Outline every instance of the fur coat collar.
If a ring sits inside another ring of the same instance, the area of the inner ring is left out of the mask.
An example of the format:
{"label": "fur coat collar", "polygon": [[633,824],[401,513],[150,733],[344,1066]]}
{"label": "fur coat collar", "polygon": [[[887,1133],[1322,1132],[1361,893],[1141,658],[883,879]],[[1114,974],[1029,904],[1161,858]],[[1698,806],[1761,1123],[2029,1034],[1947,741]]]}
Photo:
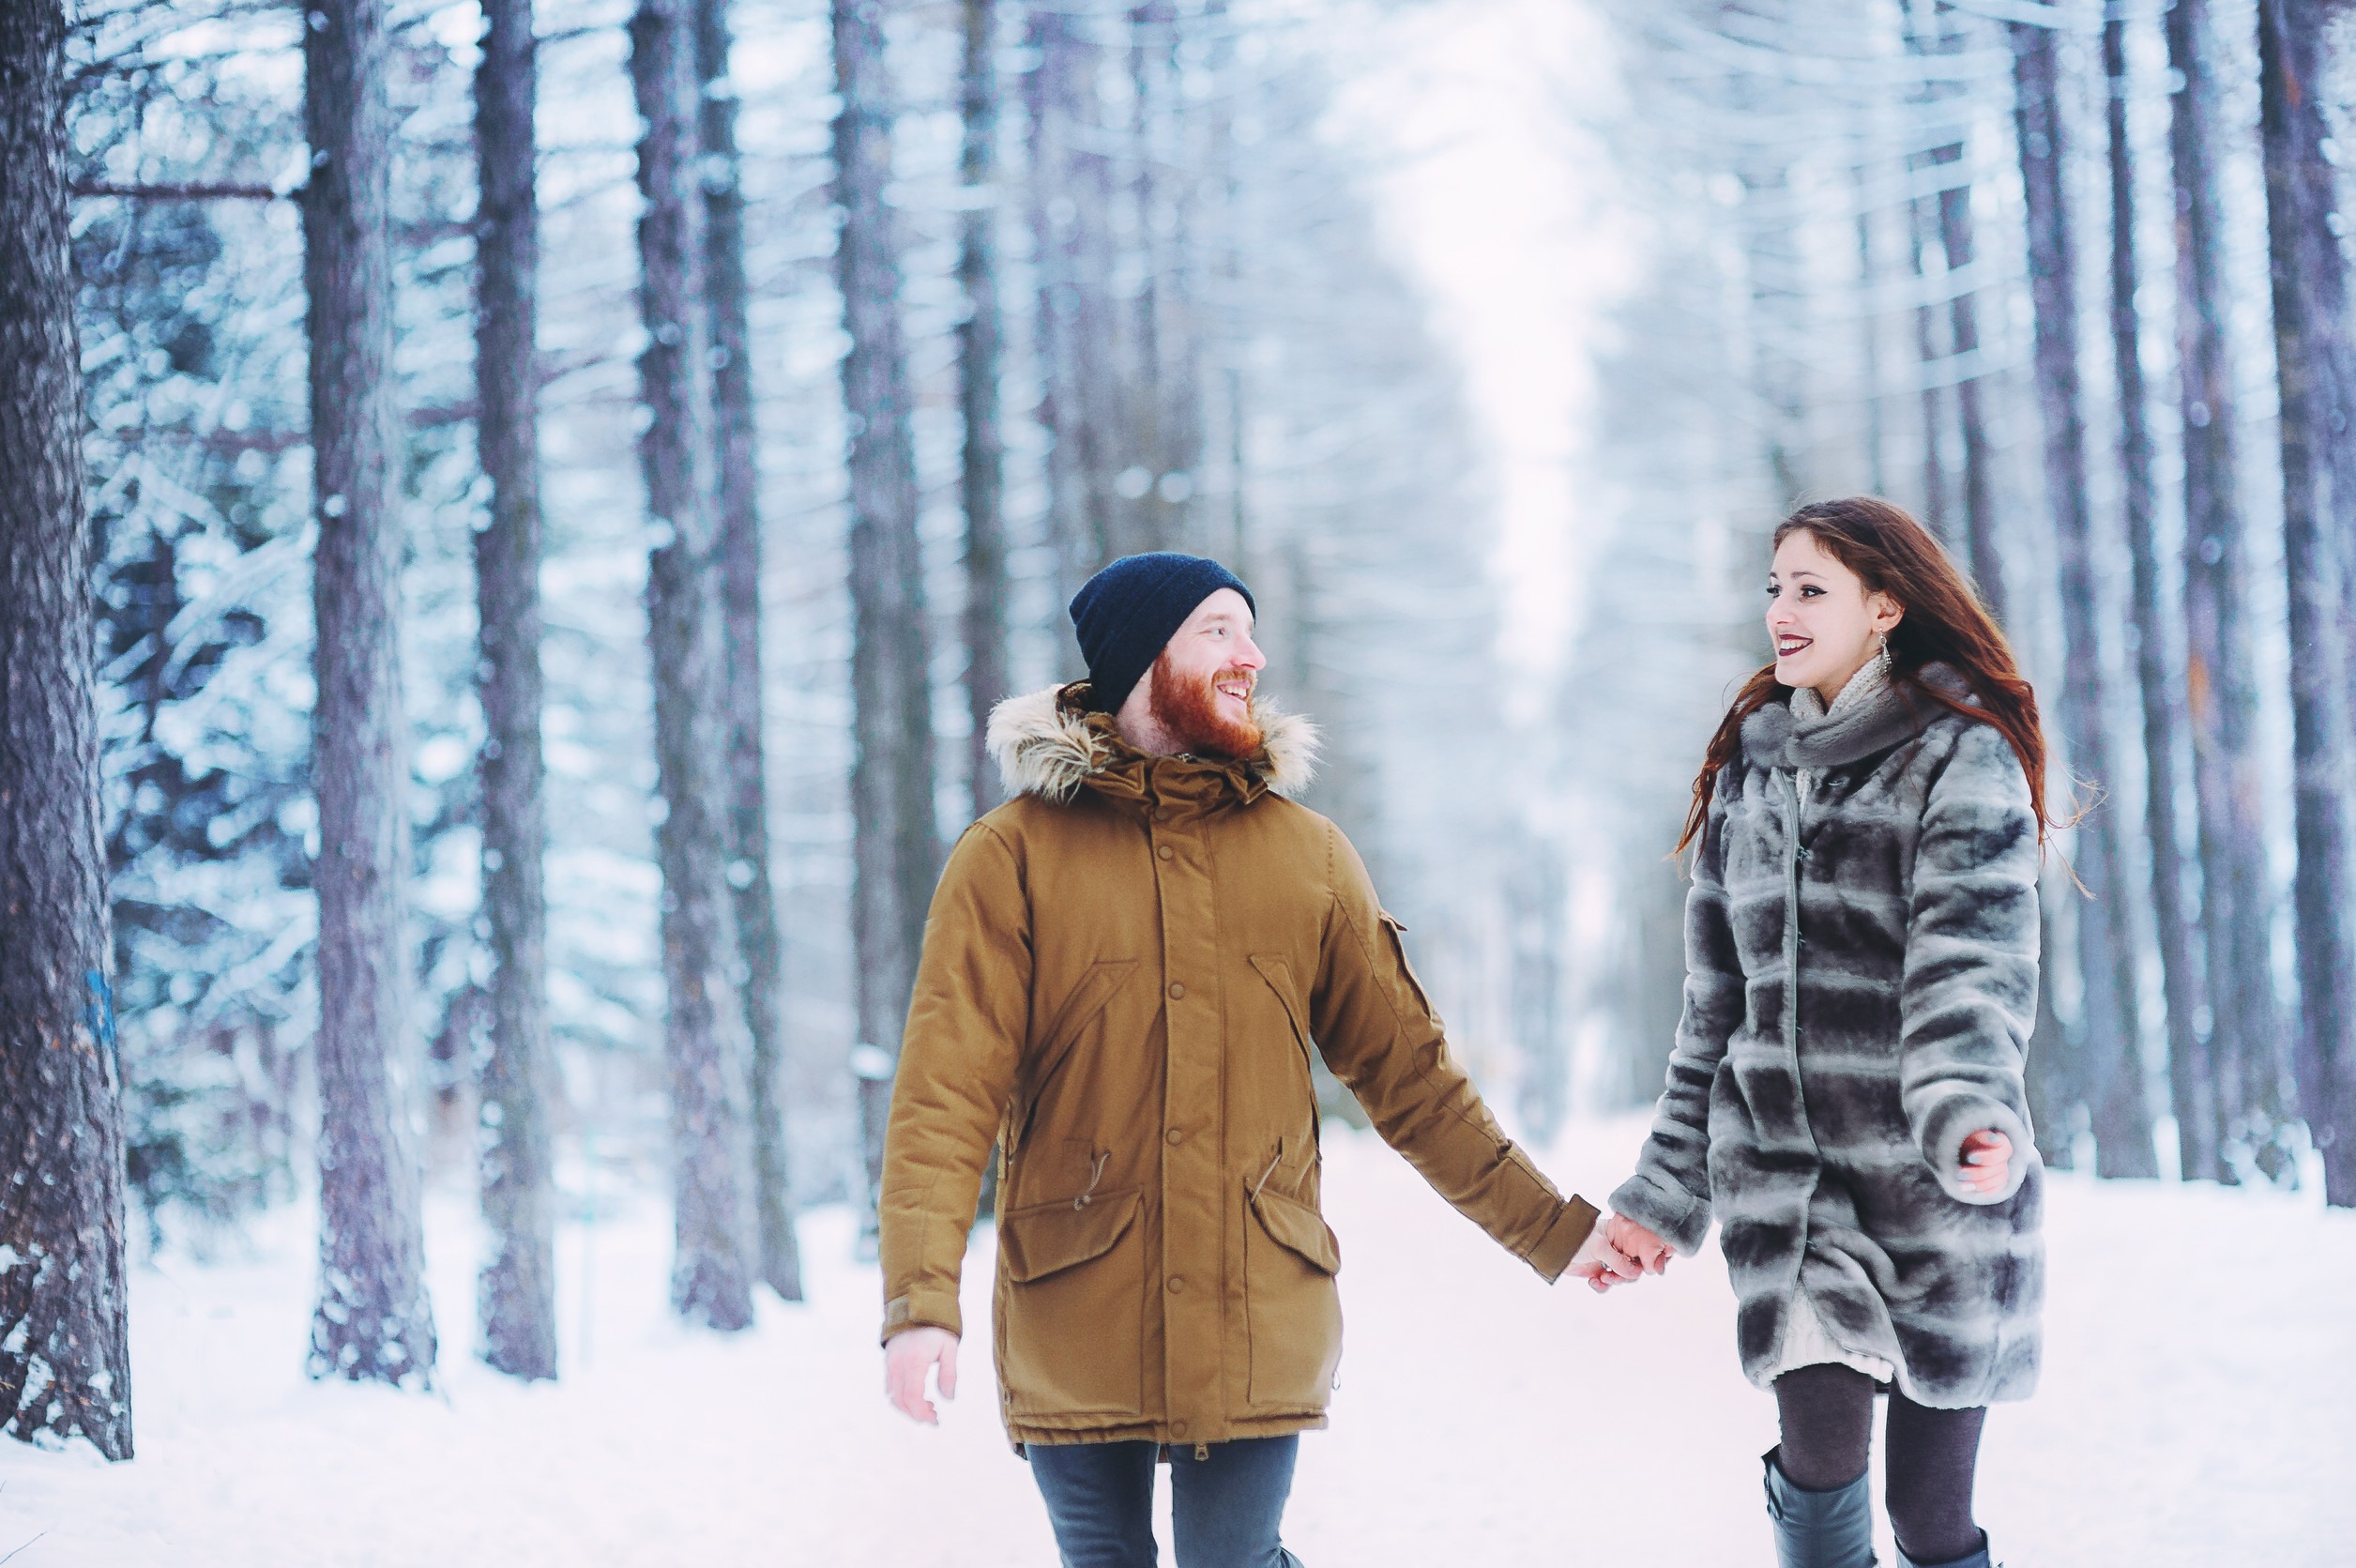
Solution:
{"label": "fur coat collar", "polygon": [[1845,766],[1877,754],[1912,738],[1949,708],[1928,698],[1921,688],[1927,687],[1967,702],[1974,701],[1961,677],[1948,664],[1939,662],[1889,680],[1853,705],[1837,700],[1832,712],[1813,723],[1802,722],[1786,701],[1770,701],[1746,717],[1740,732],[1745,760],[1762,769],[1816,769]]}
{"label": "fur coat collar", "polygon": [[1032,795],[1057,805],[1071,801],[1083,785],[1123,797],[1140,793],[1144,772],[1155,761],[1176,760],[1224,778],[1243,803],[1266,792],[1297,799],[1314,780],[1319,744],[1317,727],[1304,718],[1284,712],[1255,694],[1252,712],[1264,733],[1263,745],[1253,756],[1239,760],[1205,758],[1158,759],[1138,752],[1120,737],[1110,715],[1089,709],[1087,682],[1076,682],[1004,700],[991,713],[985,740],[1010,796]]}

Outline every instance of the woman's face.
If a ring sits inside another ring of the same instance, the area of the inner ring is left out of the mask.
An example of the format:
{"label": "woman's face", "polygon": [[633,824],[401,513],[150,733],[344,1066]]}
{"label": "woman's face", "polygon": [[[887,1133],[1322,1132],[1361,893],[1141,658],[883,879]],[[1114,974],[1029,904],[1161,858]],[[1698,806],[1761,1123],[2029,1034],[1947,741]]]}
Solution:
{"label": "woman's face", "polygon": [[1885,593],[1868,593],[1857,574],[1820,546],[1813,534],[1803,529],[1792,532],[1775,551],[1769,578],[1765,622],[1773,646],[1776,679],[1789,688],[1814,687],[1828,703],[1878,648],[1882,637],[1898,623],[1903,612]]}

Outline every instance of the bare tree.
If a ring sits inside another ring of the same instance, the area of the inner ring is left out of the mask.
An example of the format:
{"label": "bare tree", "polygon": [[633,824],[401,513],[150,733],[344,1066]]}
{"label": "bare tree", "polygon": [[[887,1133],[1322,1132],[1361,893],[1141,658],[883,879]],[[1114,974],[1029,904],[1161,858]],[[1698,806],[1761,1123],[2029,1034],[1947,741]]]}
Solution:
{"label": "bare tree", "polygon": [[2277,1141],[2288,1073],[2279,1004],[2272,988],[2263,790],[2257,748],[2257,693],[2245,519],[2240,501],[2224,255],[2226,221],[2218,168],[2221,84],[2205,0],[2179,0],[2165,19],[2169,58],[2184,85],[2173,97],[2170,139],[2177,203],[2177,328],[2184,434],[2185,577],[2189,702],[2203,888],[2201,924],[2207,940],[2212,1055],[2226,1137],[2242,1141],[2272,1174],[2286,1158]]}
{"label": "bare tree", "polygon": [[721,569],[727,645],[738,668],[728,683],[729,868],[745,976],[743,994],[751,1040],[751,1103],[761,1278],[785,1301],[803,1299],[784,1119],[780,1098],[783,1063],[783,952],[770,865],[764,701],[761,576],[762,533],[743,200],[735,126],[737,99],[729,69],[731,41],[726,0],[696,0],[695,20],[705,180],[707,282],[712,332]]}
{"label": "bare tree", "polygon": [[2186,720],[2175,656],[2180,632],[2168,612],[2160,574],[2154,444],[2149,422],[2150,398],[2141,358],[2134,160],[2129,128],[2128,19],[2114,15],[2105,23],[2103,51],[2108,88],[2106,114],[2108,181],[2111,200],[2110,324],[2120,432],[2119,445],[2132,590],[2146,784],[2144,805],[2145,838],[2151,858],[2151,906],[2166,1015],[2172,1111],[2177,1130],[2181,1176],[2213,1180],[2220,1175],[2215,1093],[2205,1038],[2194,1024],[2202,984],[2201,955],[2193,942],[2178,805]]}
{"label": "bare tree", "polygon": [[891,106],[881,24],[882,0],[832,0],[831,23],[839,112],[834,125],[835,196],[843,220],[836,264],[850,343],[842,370],[851,429],[849,472],[855,757],[851,791],[855,825],[853,908],[862,1141],[868,1177],[864,1222],[872,1238],[889,1086],[940,852],[935,816],[929,653],[910,413],[912,397],[902,343],[898,296],[901,269],[889,203]]}
{"label": "bare tree", "polygon": [[0,9],[0,603],[8,607],[0,640],[0,906],[10,913],[0,957],[0,1428],[25,1441],[85,1438],[111,1460],[132,1457],[131,1386],[127,1334],[123,1130],[111,991],[106,860],[99,820],[92,542],[84,507],[83,389],[67,209],[64,44],[68,23],[59,0],[36,0]]}
{"label": "bare tree", "polygon": [[967,659],[965,684],[971,724],[967,757],[973,813],[979,816],[998,803],[999,788],[985,748],[990,711],[1010,693],[1007,544],[1003,510],[1004,444],[999,385],[1003,332],[997,291],[996,227],[999,216],[996,149],[998,88],[995,65],[996,0],[962,0],[963,45],[960,91],[963,139],[960,170],[967,204],[961,222],[958,276],[968,311],[958,330],[961,409],[964,430],[961,489],[965,527],[965,603],[963,619]]}
{"label": "bare tree", "polygon": [[311,176],[303,201],[314,501],[316,517],[313,783],[320,816],[320,852],[312,873],[318,902],[321,1290],[312,1335],[311,1374],[419,1385],[430,1381],[437,1347],[424,1278],[418,1173],[411,1140],[410,968],[403,891],[408,846],[398,631],[402,543],[392,471],[397,436],[390,395],[394,324],[388,206],[393,122],[385,89],[390,72],[382,0],[317,0],[303,34]]}
{"label": "bare tree", "polygon": [[2356,415],[2356,343],[2350,337],[2346,258],[2333,222],[2338,206],[2323,105],[2324,28],[2336,6],[2332,0],[2260,0],[2257,11],[2261,78],[2261,138],[2267,183],[2272,301],[2278,372],[2295,758],[2294,797],[2298,861],[2294,892],[2302,1012],[2298,1078],[2304,1115],[2325,1159],[2327,1198],[2337,1206],[2356,1206],[2356,886],[2351,883],[2350,803],[2356,797],[2356,742],[2350,741],[2351,705],[2340,554],[2356,541],[2356,463],[2338,451]]}
{"label": "bare tree", "polygon": [[482,1356],[494,1368],[526,1379],[552,1378],[558,1373],[549,1088],[552,1076],[546,1002],[540,568],[542,550],[537,404],[538,228],[534,114],[537,80],[532,0],[484,0],[481,53],[476,73],[479,462],[490,484],[488,517],[475,537],[479,655],[475,682],[486,730],[480,759],[483,907],[492,970],[484,983],[490,1037],[480,1063],[479,1157],[483,1210],[492,1241],[478,1285]]}
{"label": "bare tree", "polygon": [[692,0],[643,0],[631,23],[632,84],[644,129],[639,147],[641,308],[646,338],[638,366],[646,421],[640,442],[653,539],[647,589],[661,815],[657,847],[663,886],[661,929],[668,1002],[665,1031],[672,1104],[676,1247],[671,1302],[681,1316],[719,1331],[749,1327],[757,1241],[750,1092],[752,1043],[738,990],[739,956],[729,885],[730,836],[725,804],[727,702],[722,644],[720,544],[713,518],[712,383],[707,314],[705,211],[697,182],[699,156]]}

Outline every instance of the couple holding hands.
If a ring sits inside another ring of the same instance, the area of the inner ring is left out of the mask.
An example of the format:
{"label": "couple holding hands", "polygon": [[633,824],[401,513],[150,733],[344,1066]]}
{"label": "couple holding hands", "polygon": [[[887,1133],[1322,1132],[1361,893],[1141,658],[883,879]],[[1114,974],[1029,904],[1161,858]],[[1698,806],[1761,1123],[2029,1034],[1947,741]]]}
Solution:
{"label": "couple holding hands", "polygon": [[2044,754],[2034,697],[1971,588],[1920,524],[1888,502],[1861,497],[1801,507],[1776,530],[1765,617],[1775,658],[1746,681],[1708,746],[1680,849],[1692,851],[1682,1018],[1648,1145],[1605,1212],[1558,1189],[1501,1131],[1456,1058],[1355,850],[1330,822],[1296,802],[1314,767],[1315,730],[1260,702],[1250,590],[1216,562],[1169,553],[1124,557],[1087,583],[1070,606],[1088,678],[1001,705],[987,738],[1011,799],[965,830],[935,891],[894,1091],[880,1197],[887,1393],[903,1412],[933,1422],[927,1380],[954,1394],[966,1228],[995,1142],[999,1162],[994,1347],[1006,1431],[1031,1466],[1067,1568],[1150,1568],[1156,1462],[1168,1463],[1180,1568],[1276,1568],[1300,1562],[1279,1540],[1300,1432],[1321,1426],[1341,1349],[1337,1241],[1322,1217],[1313,1050],[1361,1102],[1379,1134],[1456,1208],[1550,1282],[1569,1272],[1605,1291],[1698,1249],[1714,1219],[1739,1302],[1736,1334],[1743,1373],[1778,1400],[1782,1441],[1764,1459],[1768,1512],[1781,1568],[1865,1568],[1874,1561],[1867,1466],[1875,1394],[1887,1391],[1886,1506],[1906,1565],[1989,1563],[1970,1497],[1985,1406],[2031,1393],[2039,1362],[2041,1184],[2021,1073],[2037,986]]}

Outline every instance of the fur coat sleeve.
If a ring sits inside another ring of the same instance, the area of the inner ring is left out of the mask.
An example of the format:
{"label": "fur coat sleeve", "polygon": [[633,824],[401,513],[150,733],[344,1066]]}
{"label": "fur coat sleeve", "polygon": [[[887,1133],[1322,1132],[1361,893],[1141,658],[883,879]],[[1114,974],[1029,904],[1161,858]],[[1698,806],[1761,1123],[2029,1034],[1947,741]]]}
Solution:
{"label": "fur coat sleeve", "polygon": [[1635,1173],[1610,1196],[1610,1208],[1653,1231],[1682,1256],[1694,1255],[1707,1236],[1711,1217],[1708,1164],[1710,1111],[1713,1083],[1730,1037],[1745,1016],[1745,985],[1729,916],[1724,871],[1726,815],[1722,790],[1714,793],[1695,862],[1684,915],[1686,970],[1680,1015],[1663,1094]]}
{"label": "fur coat sleeve", "polygon": [[[2039,834],[2025,777],[2002,734],[1988,724],[1970,724],[1931,784],[1914,864],[1900,997],[1902,1103],[1914,1141],[1950,1196],[1967,1204],[2002,1204],[2017,1192],[2032,1157],[2024,1081],[2025,1052],[2034,1015],[2040,936],[2038,896]],[[2014,1147],[2006,1185],[1984,1195],[1962,1184],[1960,1146],[1966,1137],[1984,1129],[2002,1133]]]}

